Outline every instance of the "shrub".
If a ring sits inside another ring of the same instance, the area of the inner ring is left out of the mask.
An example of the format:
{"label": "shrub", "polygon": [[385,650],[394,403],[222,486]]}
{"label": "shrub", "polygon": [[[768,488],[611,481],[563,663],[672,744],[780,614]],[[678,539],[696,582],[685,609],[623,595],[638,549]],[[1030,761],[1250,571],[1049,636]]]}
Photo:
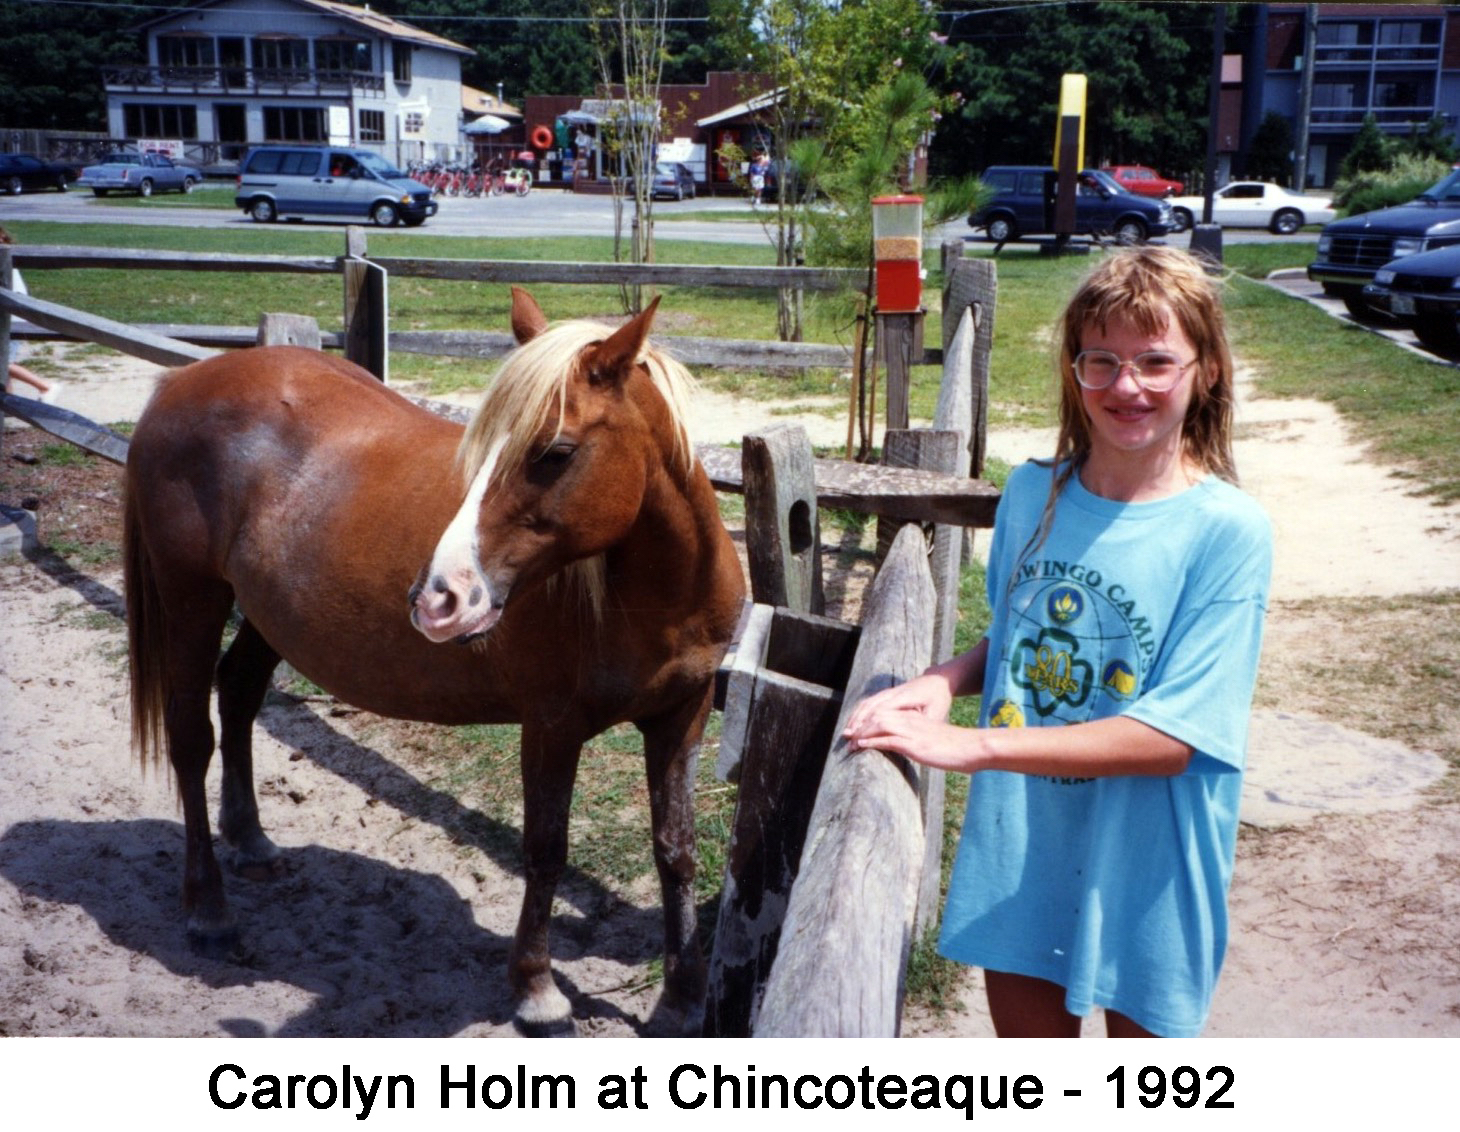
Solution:
{"label": "shrub", "polygon": [[1448,163],[1437,159],[1409,154],[1397,158],[1391,167],[1381,171],[1366,171],[1340,180],[1335,186],[1334,206],[1349,216],[1409,202],[1449,173]]}

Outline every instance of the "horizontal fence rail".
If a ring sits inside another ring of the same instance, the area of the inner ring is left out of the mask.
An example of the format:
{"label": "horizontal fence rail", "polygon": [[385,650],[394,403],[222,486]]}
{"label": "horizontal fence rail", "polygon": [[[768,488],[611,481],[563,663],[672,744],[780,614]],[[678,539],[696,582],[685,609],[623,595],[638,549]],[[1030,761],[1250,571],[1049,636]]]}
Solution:
{"label": "horizontal fence rail", "polygon": [[[367,262],[394,277],[511,284],[538,283],[794,289],[830,292],[864,283],[866,273],[849,269],[564,262],[558,261],[484,261],[402,257],[369,257]],[[162,251],[45,245],[16,245],[11,250],[14,265],[30,270],[68,269],[168,270],[243,273],[346,274],[347,266],[360,260],[349,255],[335,257]],[[655,339],[687,365],[773,369],[846,368],[852,364],[851,346],[845,345],[663,335]],[[416,330],[391,332],[388,348],[404,353],[454,357],[498,358],[507,354],[515,343],[509,334],[482,331]],[[206,348],[240,348],[254,343],[256,327],[142,323],[146,331]],[[16,338],[43,338],[66,330],[35,318],[11,327]],[[347,348],[343,334],[324,331],[321,344],[327,348]],[[939,363],[935,351],[922,359],[929,364]]]}

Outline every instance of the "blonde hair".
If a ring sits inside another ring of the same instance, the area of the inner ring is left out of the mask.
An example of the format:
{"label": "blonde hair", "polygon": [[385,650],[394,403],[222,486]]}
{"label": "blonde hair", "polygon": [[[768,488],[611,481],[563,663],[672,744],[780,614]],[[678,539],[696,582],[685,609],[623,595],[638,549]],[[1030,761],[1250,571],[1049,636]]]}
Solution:
{"label": "blonde hair", "polygon": [[1236,484],[1237,476],[1231,445],[1235,369],[1227,342],[1219,283],[1195,257],[1175,249],[1155,245],[1114,251],[1091,271],[1067,305],[1059,325],[1060,426],[1054,461],[1067,469],[1061,480],[1078,470],[1090,453],[1091,431],[1073,366],[1085,331],[1092,326],[1103,332],[1115,321],[1128,323],[1141,333],[1160,334],[1173,317],[1195,349],[1197,366],[1193,394],[1182,429],[1183,455],[1199,469]]}
{"label": "blonde hair", "polygon": [[1164,246],[1141,246],[1112,252],[1091,270],[1065,308],[1058,325],[1059,431],[1053,460],[1054,475],[1039,526],[1019,556],[1020,563],[1041,546],[1048,536],[1058,495],[1089,457],[1092,442],[1091,425],[1073,368],[1086,330],[1093,327],[1104,333],[1113,322],[1125,322],[1144,334],[1159,335],[1173,318],[1194,347],[1196,365],[1193,393],[1182,427],[1183,456],[1198,469],[1236,484],[1237,474],[1231,446],[1234,393],[1234,365],[1226,337],[1220,283],[1198,258]]}
{"label": "blonde hair", "polygon": [[[575,320],[554,325],[515,349],[507,358],[469,424],[458,449],[457,464],[469,484],[492,450],[501,444],[498,468],[518,467],[528,459],[532,445],[555,409],[560,428],[569,382],[579,368],[584,351],[608,338],[616,328],[592,320]],[[638,358],[667,404],[676,430],[675,460],[687,471],[694,461],[686,423],[688,406],[696,383],[684,364],[648,342]]]}

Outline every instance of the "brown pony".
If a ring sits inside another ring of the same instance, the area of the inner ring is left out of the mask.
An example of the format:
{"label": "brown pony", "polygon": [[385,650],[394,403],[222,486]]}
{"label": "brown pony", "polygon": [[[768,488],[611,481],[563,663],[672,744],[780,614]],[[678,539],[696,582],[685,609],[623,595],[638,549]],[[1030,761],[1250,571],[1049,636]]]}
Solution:
{"label": "brown pony", "polygon": [[[666,1003],[695,1011],[703,994],[704,970],[695,923],[692,795],[697,749],[711,703],[714,673],[740,613],[745,583],[712,489],[687,440],[681,411],[690,380],[684,368],[646,342],[654,306],[619,329],[580,321],[550,327],[530,295],[513,289],[512,325],[518,342],[467,431],[406,401],[349,362],[293,347],[248,348],[167,374],[135,429],[126,466],[125,556],[135,744],[145,759],[166,753],[176,774],[187,834],[183,898],[189,941],[206,953],[227,954],[238,941],[211,843],[203,780],[215,745],[208,704],[216,675],[223,769],[219,830],[238,870],[266,875],[280,868],[279,853],[262,829],[252,783],[251,726],[281,657],[338,698],[379,714],[438,723],[521,722],[526,891],[508,967],[520,1022],[535,1029],[566,1025],[571,1011],[552,978],[547,931],[554,890],[565,864],[569,804],[582,743],[612,725],[631,720],[643,734],[666,933]],[[245,619],[220,661],[220,641],[235,603]]]}

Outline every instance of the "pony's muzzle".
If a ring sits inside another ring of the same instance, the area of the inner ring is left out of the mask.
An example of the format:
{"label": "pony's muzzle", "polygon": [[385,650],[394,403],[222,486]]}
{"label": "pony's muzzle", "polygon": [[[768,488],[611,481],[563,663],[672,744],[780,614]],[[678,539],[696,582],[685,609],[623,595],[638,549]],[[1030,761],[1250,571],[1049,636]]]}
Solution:
{"label": "pony's muzzle", "polygon": [[503,602],[480,576],[464,579],[452,579],[438,573],[419,580],[411,588],[409,595],[412,625],[434,643],[471,639],[489,630],[501,617]]}

